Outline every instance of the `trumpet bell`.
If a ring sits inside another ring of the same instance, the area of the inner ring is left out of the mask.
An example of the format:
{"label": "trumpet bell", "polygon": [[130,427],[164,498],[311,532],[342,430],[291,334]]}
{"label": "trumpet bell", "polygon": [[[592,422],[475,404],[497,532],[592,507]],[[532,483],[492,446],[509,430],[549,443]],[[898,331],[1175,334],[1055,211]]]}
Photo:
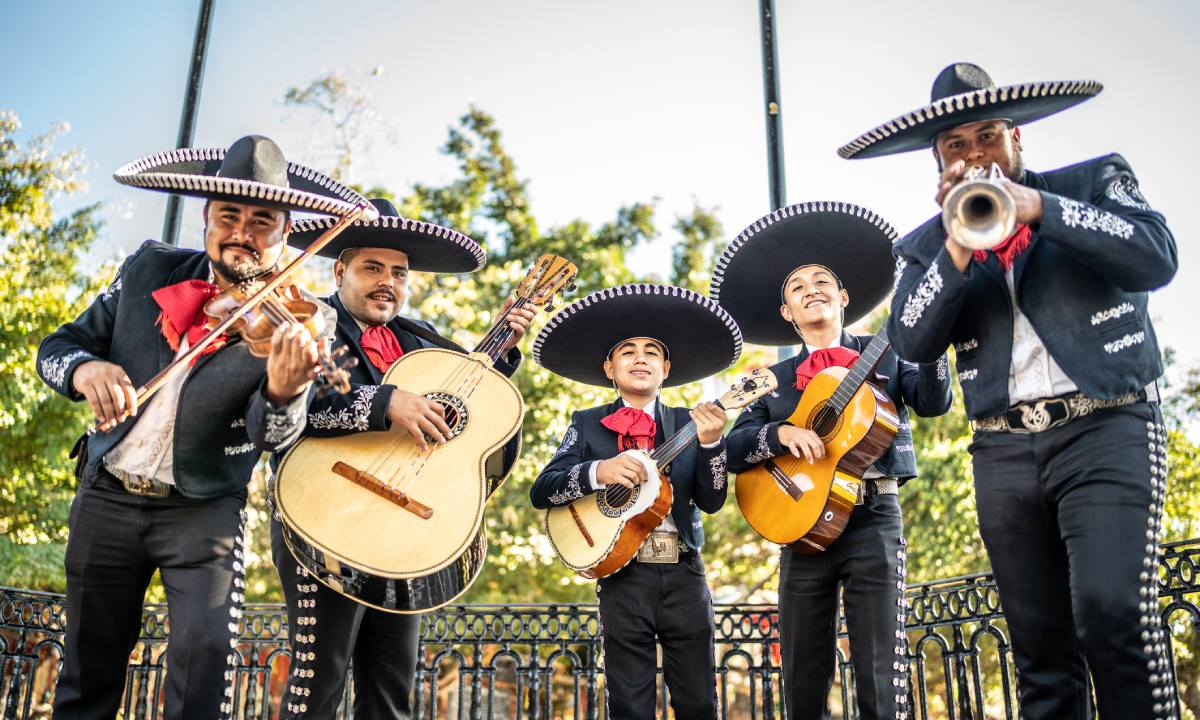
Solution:
{"label": "trumpet bell", "polygon": [[943,225],[948,235],[958,243],[972,250],[988,250],[998,245],[1011,235],[1016,226],[1016,210],[1013,198],[1000,182],[998,176],[998,168],[994,168],[990,178],[978,178],[979,173],[973,174],[977,179],[967,179],[950,190],[943,203]]}

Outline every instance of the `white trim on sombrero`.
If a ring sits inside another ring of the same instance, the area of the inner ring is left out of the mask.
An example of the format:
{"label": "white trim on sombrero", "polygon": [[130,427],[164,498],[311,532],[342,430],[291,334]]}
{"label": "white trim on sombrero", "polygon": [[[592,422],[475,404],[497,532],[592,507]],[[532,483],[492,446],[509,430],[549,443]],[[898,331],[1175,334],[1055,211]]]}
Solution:
{"label": "white trim on sombrero", "polygon": [[[345,215],[366,199],[358,193],[336,180],[312,168],[293,162],[287,162],[287,174],[308,180],[328,190],[338,198],[242,179],[184,173],[155,172],[153,168],[176,163],[221,161],[226,153],[226,148],[183,148],[143,157],[119,168],[112,174],[116,181],[131,186],[157,190],[227,194],[279,203],[323,213]],[[367,216],[375,212],[373,208],[368,208]]]}
{"label": "white trim on sombrero", "polygon": [[756,235],[775,223],[785,219],[810,213],[822,213],[837,212],[863,219],[881,229],[893,244],[900,236],[892,225],[873,211],[853,204],[835,201],[814,201],[787,206],[757,220],[741,232],[727,247],[716,262],[710,287],[709,295],[714,301],[719,302],[720,289],[724,279],[725,270],[742,247]]}
{"label": "white trim on sombrero", "polygon": [[[413,232],[446,240],[469,252],[477,261],[479,268],[486,263],[486,255],[480,245],[470,237],[456,230],[432,223],[396,216],[380,216],[372,220],[359,220],[352,224],[351,228],[382,228]],[[337,220],[330,218],[313,218],[298,221],[294,224],[293,233],[325,230],[333,226]]]}
{"label": "white trim on sombrero", "polygon": [[1101,83],[1094,81],[1044,81],[975,90],[942,98],[917,110],[901,115],[870,130],[838,149],[838,155],[845,159],[850,159],[865,149],[901,131],[947,115],[953,112],[1023,99],[1054,96],[1077,95],[1089,97],[1097,94],[1104,88]]}
{"label": "white trim on sombrero", "polygon": [[627,295],[666,295],[678,297],[692,302],[714,313],[732,334],[734,341],[734,345],[732,357],[725,367],[731,366],[740,357],[743,345],[742,334],[738,325],[731,315],[713,299],[687,289],[674,286],[643,283],[634,283],[603,289],[592,293],[564,307],[547,322],[533,343],[531,351],[535,362],[541,363],[541,352],[543,344],[552,332],[580,310],[602,300]]}

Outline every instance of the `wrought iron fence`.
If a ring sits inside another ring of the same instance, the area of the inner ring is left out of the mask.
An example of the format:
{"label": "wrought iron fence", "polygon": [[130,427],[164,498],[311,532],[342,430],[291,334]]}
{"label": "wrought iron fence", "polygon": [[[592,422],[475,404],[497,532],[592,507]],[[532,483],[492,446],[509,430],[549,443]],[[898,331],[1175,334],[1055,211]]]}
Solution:
{"label": "wrought iron fence", "polygon": [[[426,616],[421,628],[422,656],[415,698],[421,718],[605,718],[598,614],[592,605],[471,605],[449,607]],[[1017,717],[1015,675],[998,595],[991,576],[977,574],[915,585],[907,590],[911,702],[919,719],[979,720]],[[0,590],[0,704],[5,719],[47,717],[61,660],[64,613],[61,596],[6,588]],[[723,605],[716,607],[718,689],[722,718],[783,719],[775,606]],[[1199,538],[1162,546],[1158,563],[1162,619],[1170,630],[1174,665],[1171,677],[1187,713],[1197,711],[1200,636],[1200,542]],[[237,710],[243,718],[274,718],[290,665],[285,616],[280,605],[250,605],[243,620],[235,685]],[[167,629],[165,606],[150,605],[145,608],[141,638],[129,662],[123,713],[126,718],[160,717]],[[843,717],[854,718],[853,673],[843,632],[840,642],[834,708]],[[660,682],[660,716],[666,718],[666,690]]]}

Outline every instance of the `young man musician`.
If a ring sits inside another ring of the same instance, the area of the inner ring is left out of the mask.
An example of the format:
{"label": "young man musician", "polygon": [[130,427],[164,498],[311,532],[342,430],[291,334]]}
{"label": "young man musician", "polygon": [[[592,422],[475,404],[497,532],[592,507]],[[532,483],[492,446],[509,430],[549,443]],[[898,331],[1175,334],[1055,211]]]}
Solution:
{"label": "young man musician", "polygon": [[[336,339],[347,346],[359,363],[350,369],[351,391],[345,395],[329,394],[312,399],[304,436],[330,437],[402,427],[423,447],[428,441],[443,442],[451,436],[441,404],[383,382],[384,373],[406,352],[435,346],[436,335],[431,324],[401,317],[410,272],[464,273],[479,270],[487,260],[482,248],[469,237],[450,229],[401,217],[392,203],[384,198],[371,200],[380,218],[353,224],[319,253],[336,259],[333,272],[338,291],[324,300],[337,311]],[[353,659],[354,683],[354,717],[360,720],[406,719],[413,716],[412,693],[417,663],[420,614],[402,614],[363,605],[318,581],[297,563],[288,547],[280,517],[275,513],[271,525],[273,556],[284,588],[294,660],[288,688],[284,696],[281,717],[333,720],[344,695],[347,673]],[[522,357],[516,348],[536,312],[531,308],[512,310],[507,319],[513,333],[496,368],[508,376],[514,373]],[[332,222],[326,220],[300,221],[288,242],[303,250]],[[506,450],[504,475],[516,458],[516,437]]]}
{"label": "young man musician", "polygon": [[1176,716],[1164,631],[1159,621],[1155,561],[1166,482],[1166,439],[1154,383],[1164,368],[1147,308],[1148,292],[1169,282],[1177,268],[1176,243],[1163,218],[1143,198],[1130,165],[1115,153],[1042,174],[1023,168],[1021,126],[1084,101],[1101,91],[1096,82],[1039,82],[997,88],[983,68],[961,62],[945,68],[933,82],[931,104],[908,115],[909,121],[870,131],[838,151],[845,157],[867,157],[931,148],[939,171],[936,199],[940,205],[968,168],[999,166],[1016,209],[1016,229],[994,249],[971,251],[946,234],[940,213],[902,239],[895,247],[898,282],[888,328],[899,355],[915,361],[930,361],[953,343],[967,412],[976,432],[971,446],[980,531],[989,554],[1012,639],[1022,712],[1029,720],[1093,717],[1092,688],[1102,718],[1163,718]]}
{"label": "young man musician", "polygon": [[272,337],[269,359],[256,358],[237,336],[221,339],[171,379],[140,408],[136,390],[207,334],[204,303],[223,289],[278,268],[293,209],[350,212],[359,196],[331,179],[302,166],[288,165],[278,147],[267,138],[250,135],[225,150],[183,149],[141,159],[117,172],[119,182],[204,198],[204,251],[182,250],[150,240],[126,260],[107,289],[78,317],[46,338],[39,349],[38,368],[45,384],[74,401],[87,400],[97,419],[96,431],[80,439],[77,471],[81,483],[71,509],[65,565],[67,578],[65,655],[53,706],[55,718],[115,718],[125,684],[127,660],[140,634],[143,596],[155,569],[161,572],[171,626],[165,689],[165,717],[224,717],[233,714],[231,683],[236,657],[233,651],[244,594],[242,534],[246,488],[260,453],[280,448],[299,436],[318,349],[301,324],[282,325]]}
{"label": "young man musician", "polygon": [[[797,720],[829,718],[828,696],[834,679],[839,587],[842,591],[860,715],[865,720],[908,718],[903,632],[905,615],[903,595],[906,551],[898,493],[898,487],[918,473],[906,405],[922,417],[944,414],[952,404],[947,359],[943,356],[924,366],[901,362],[888,350],[875,368],[898,411],[899,429],[888,451],[865,472],[858,502],[841,536],[822,552],[796,545],[783,548],[780,561],[779,624],[787,717]],[[738,321],[749,341],[767,345],[804,344],[800,353],[771,367],[779,382],[778,392],[754,402],[739,416],[727,439],[730,470],[741,473],[771,458],[789,453],[812,462],[827,453],[821,438],[814,431],[787,423],[809,379],[827,366],[850,366],[872,339],[847,333],[843,328],[865,316],[885,298],[891,285],[890,245],[896,234],[890,225],[869,210],[842,203],[808,203],[787,207],[749,226],[730,245],[717,262],[711,293]]]}
{"label": "young man musician", "polygon": [[729,367],[740,355],[741,335],[731,317],[712,300],[678,287],[635,284],[601,290],[565,307],[547,323],[532,347],[535,360],[556,374],[591,385],[615,387],[619,398],[605,405],[575,412],[557,453],[536,479],[530,493],[533,506],[543,509],[567,504],[609,486],[636,487],[647,480],[646,453],[694,420],[698,439],[672,461],[669,478],[674,495],[670,512],[628,565],[596,582],[602,628],[608,718],[656,718],[656,639],[662,647],[664,676],[676,718],[716,718],[713,608],[700,554],[704,538],[700,512],[714,513],[722,507],[727,493],[726,453],[722,433],[726,415],[715,403],[702,403],[692,410],[664,405],[659,396],[660,388],[694,381]]}

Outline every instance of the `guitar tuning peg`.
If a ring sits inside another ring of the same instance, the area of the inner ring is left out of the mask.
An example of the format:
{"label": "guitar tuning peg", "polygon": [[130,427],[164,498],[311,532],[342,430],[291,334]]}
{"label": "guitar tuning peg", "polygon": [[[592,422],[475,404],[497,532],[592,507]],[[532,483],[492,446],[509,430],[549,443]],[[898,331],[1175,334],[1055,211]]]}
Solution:
{"label": "guitar tuning peg", "polygon": [[338,358],[344,355],[348,352],[349,348],[345,345],[341,345],[331,353],[333,358]]}
{"label": "guitar tuning peg", "polygon": [[349,370],[357,367],[359,363],[359,359],[356,357],[347,358],[347,359],[338,365],[339,369],[344,370]]}
{"label": "guitar tuning peg", "polygon": [[548,302],[545,307],[546,312],[552,313],[557,309],[553,302]]}
{"label": "guitar tuning peg", "polygon": [[564,292],[569,293],[574,293],[577,288],[576,284],[574,280],[573,280],[565,287]]}

